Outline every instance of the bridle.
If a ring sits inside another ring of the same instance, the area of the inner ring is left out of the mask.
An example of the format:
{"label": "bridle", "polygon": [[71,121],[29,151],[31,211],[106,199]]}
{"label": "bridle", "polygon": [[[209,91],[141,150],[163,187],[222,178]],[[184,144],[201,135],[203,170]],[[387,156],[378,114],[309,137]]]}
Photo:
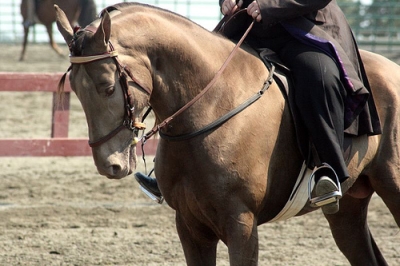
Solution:
{"label": "bridle", "polygon": [[[117,67],[117,72],[119,76],[119,81],[124,94],[124,104],[125,112],[123,121],[119,126],[106,135],[94,141],[89,140],[88,143],[91,148],[97,147],[103,144],[112,138],[122,130],[126,128],[134,133],[135,136],[132,140],[132,144],[136,144],[137,142],[138,131],[147,128],[143,122],[135,121],[133,113],[134,109],[133,102],[133,97],[129,89],[128,81],[128,77],[138,85],[142,90],[151,95],[151,90],[139,82],[133,75],[127,66],[123,65],[118,58],[118,52],[114,48],[111,42],[109,42],[109,51],[105,53],[86,56],[75,56],[71,55],[70,58],[71,65],[61,80],[65,80],[65,76],[72,68],[72,64],[84,64],[106,59],[111,58],[115,63]],[[74,37],[69,44],[70,48],[76,40],[76,37],[79,29],[74,29]],[[95,30],[87,26],[83,31],[95,32]]]}

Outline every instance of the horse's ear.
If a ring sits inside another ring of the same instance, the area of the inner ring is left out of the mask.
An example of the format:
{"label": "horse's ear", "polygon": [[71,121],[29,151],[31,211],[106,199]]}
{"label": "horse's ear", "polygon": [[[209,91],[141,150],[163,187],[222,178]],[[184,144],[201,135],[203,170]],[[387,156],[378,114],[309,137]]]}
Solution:
{"label": "horse's ear", "polygon": [[56,13],[56,20],[58,29],[62,35],[67,44],[68,44],[72,41],[73,35],[73,30],[64,12],[56,5],[54,5],[54,6]]}
{"label": "horse's ear", "polygon": [[102,17],[101,22],[95,34],[94,35],[95,41],[102,44],[106,47],[108,46],[109,38],[110,40],[111,30],[111,19],[109,13],[106,11],[102,13]]}

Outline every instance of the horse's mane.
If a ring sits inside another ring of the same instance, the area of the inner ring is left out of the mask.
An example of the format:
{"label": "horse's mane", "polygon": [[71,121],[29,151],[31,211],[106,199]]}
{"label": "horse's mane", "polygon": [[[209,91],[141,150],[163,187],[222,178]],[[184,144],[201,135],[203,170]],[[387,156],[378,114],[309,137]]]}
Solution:
{"label": "horse's mane", "polygon": [[[149,9],[149,11],[153,11],[171,18],[170,20],[176,22],[178,21],[191,27],[195,26],[205,31],[210,32],[200,25],[181,15],[165,9],[158,7],[146,4],[134,2],[123,2],[113,5],[109,6],[102,10],[99,15],[98,19],[92,22],[89,26],[90,30],[89,31],[93,31],[93,28],[97,28],[99,24],[101,19],[105,13],[105,12],[109,13],[115,23],[117,23],[118,17],[128,16],[133,15],[135,10],[137,10]],[[76,30],[74,33],[74,37],[73,42],[69,43],[70,54],[76,56],[80,56],[83,49],[84,43],[84,36],[88,31],[84,30]],[[138,7],[137,9],[134,7]]]}
{"label": "horse's mane", "polygon": [[124,2],[113,5],[109,6],[102,10],[100,14],[100,19],[103,14],[106,10],[109,14],[113,11],[119,11],[123,14],[131,14],[131,12],[126,12],[128,8],[129,9],[135,6],[140,7],[142,7],[152,9],[176,18],[180,18],[183,21],[191,25],[196,25],[201,28],[207,31],[209,31],[203,27],[195,22],[191,20],[186,17],[172,11],[155,6],[150,5],[142,3],[132,2]]}

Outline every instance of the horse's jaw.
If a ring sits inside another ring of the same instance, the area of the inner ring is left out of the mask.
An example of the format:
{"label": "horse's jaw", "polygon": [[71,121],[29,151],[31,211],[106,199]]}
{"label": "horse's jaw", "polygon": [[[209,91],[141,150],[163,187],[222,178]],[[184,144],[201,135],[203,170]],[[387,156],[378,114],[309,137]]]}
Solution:
{"label": "horse's jaw", "polygon": [[132,144],[126,151],[122,152],[117,152],[112,154],[108,156],[103,156],[98,154],[93,151],[93,158],[99,174],[105,176],[110,179],[121,179],[133,173],[136,167],[137,156],[136,155],[136,147]]}

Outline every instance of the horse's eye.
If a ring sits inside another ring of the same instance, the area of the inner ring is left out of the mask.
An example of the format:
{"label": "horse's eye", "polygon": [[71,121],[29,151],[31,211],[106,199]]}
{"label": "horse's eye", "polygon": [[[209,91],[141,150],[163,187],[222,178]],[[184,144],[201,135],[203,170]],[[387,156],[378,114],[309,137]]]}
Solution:
{"label": "horse's eye", "polygon": [[111,86],[107,87],[105,91],[105,95],[108,97],[112,95],[114,93],[115,89],[115,88],[114,86]]}

